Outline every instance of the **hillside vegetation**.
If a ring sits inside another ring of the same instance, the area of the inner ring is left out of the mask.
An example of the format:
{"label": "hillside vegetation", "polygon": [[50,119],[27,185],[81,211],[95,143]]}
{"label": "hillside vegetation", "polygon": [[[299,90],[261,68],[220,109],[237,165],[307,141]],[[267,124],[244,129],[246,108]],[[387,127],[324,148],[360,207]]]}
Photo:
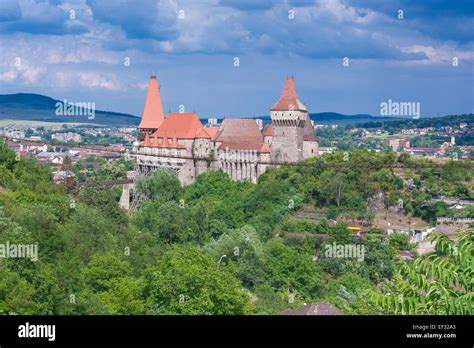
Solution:
{"label": "hillside vegetation", "polygon": [[[473,180],[473,171],[453,165],[443,170],[414,168],[407,170],[414,179],[416,189],[408,190],[403,180],[396,176],[390,166],[401,161],[413,163],[409,157],[396,158],[392,153],[375,153],[360,151],[308,160],[301,165],[269,169],[256,184],[232,181],[221,171],[202,174],[194,184],[183,188],[174,174],[161,169],[139,183],[138,189],[149,198],[136,211],[129,213],[119,208],[117,188],[105,188],[93,183],[79,190],[74,183],[54,185],[48,168],[31,160],[18,160],[5,144],[0,143],[0,244],[38,244],[38,261],[22,258],[0,258],[0,312],[7,314],[277,314],[284,310],[310,302],[331,302],[346,314],[382,314],[402,310],[387,306],[378,290],[382,284],[396,292],[404,262],[397,253],[406,241],[389,238],[376,230],[369,232],[367,240],[355,239],[343,223],[329,226],[327,217],[345,216],[370,220],[372,214],[367,203],[375,196],[387,207],[402,201],[404,213],[411,213],[428,221],[439,214],[458,214],[443,207],[423,207],[420,203],[434,193],[472,197],[472,192],[466,183]],[[325,257],[325,246],[333,243],[361,245],[366,250],[364,259]],[[427,306],[419,304],[409,313],[468,313],[467,305],[443,306]],[[328,216],[316,221],[303,221],[293,218],[303,205],[326,209]],[[454,291],[439,301],[465,301],[470,297]],[[439,266],[449,269],[452,255],[442,248],[437,255],[447,263]],[[286,237],[288,232],[302,232],[306,237],[297,240]],[[460,264],[464,277],[472,279],[464,258]],[[429,267],[419,262],[413,265],[418,272],[426,272]],[[463,292],[472,293],[472,283],[463,283]],[[469,245],[460,249],[463,255],[471,250]],[[313,238],[315,234],[326,235],[324,239]]]}

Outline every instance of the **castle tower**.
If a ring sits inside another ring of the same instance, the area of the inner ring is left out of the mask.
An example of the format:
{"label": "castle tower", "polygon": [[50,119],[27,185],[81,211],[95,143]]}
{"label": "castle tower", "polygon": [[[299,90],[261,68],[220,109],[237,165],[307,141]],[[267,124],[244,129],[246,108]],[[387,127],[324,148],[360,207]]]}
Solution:
{"label": "castle tower", "polygon": [[143,112],[140,123],[138,127],[140,139],[141,141],[143,138],[145,133],[152,134],[161,125],[164,120],[163,108],[158,84],[156,77],[152,75],[149,80],[148,89]]}
{"label": "castle tower", "polygon": [[297,162],[303,159],[303,152],[304,130],[305,123],[308,117],[307,108],[298,98],[295,83],[293,77],[287,77],[282,93],[279,99],[273,106],[270,111],[272,122],[273,136],[271,153],[272,161],[279,162],[287,162],[292,163]]}

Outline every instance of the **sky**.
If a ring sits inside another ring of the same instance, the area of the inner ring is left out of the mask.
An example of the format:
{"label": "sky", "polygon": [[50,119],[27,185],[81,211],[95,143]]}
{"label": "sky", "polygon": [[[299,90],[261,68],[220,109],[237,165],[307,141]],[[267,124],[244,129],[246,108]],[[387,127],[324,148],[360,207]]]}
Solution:
{"label": "sky", "polygon": [[347,114],[367,113],[380,116],[381,103],[390,101],[419,103],[422,117],[474,112],[474,0],[188,0],[78,0],[72,1],[0,0],[0,94],[25,92],[36,93],[71,102],[94,102],[97,109],[141,115],[150,74],[157,74],[165,113],[179,110],[181,104],[185,111],[194,111],[201,117],[250,117],[266,115],[279,96],[286,77],[294,76],[300,100],[308,106],[309,112],[337,112]]}

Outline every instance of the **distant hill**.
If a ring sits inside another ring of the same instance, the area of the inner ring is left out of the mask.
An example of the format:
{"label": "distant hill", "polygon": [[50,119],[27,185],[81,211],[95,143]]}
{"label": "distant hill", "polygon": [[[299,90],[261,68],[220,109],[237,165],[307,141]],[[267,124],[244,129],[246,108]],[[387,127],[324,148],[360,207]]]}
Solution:
{"label": "distant hill", "polygon": [[[114,126],[138,126],[140,118],[130,114],[96,110],[94,119],[89,119],[87,115],[65,116],[56,114],[56,103],[61,101],[43,95],[28,93],[19,93],[15,94],[0,94],[0,119],[48,122],[63,123],[90,123],[99,125]],[[310,118],[317,124],[344,124],[368,122],[403,120],[403,118],[387,117],[379,117],[366,114],[345,115],[333,112],[323,112],[321,113],[311,113]],[[270,116],[260,116],[254,118],[261,119],[266,124],[271,122]],[[203,123],[207,123],[207,119],[202,118]]]}
{"label": "distant hill", "polygon": [[[364,122],[381,121],[387,121],[402,120],[405,118],[387,117],[374,116],[367,114],[360,114],[348,115],[332,112],[323,112],[321,113],[310,113],[309,115],[311,119],[316,124],[352,124]],[[255,118],[262,119],[265,124],[272,122],[270,116],[261,116]]]}
{"label": "distant hill", "polygon": [[67,115],[56,115],[56,103],[61,101],[43,95],[27,93],[18,93],[16,94],[8,94],[0,95],[0,119],[19,120],[26,120],[46,122],[85,123],[90,123],[99,125],[118,126],[134,126],[138,125],[140,118],[130,114],[96,110],[94,119],[89,119],[87,114],[71,116]]}

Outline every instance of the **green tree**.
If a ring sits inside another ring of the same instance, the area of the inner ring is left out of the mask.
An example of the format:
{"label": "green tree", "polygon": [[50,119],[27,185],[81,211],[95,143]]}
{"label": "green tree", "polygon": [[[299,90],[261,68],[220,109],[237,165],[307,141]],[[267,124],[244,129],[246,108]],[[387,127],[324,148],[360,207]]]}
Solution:
{"label": "green tree", "polygon": [[124,164],[114,160],[112,160],[107,162],[101,166],[101,174],[107,178],[111,179],[115,179],[126,178],[126,168]]}
{"label": "green tree", "polygon": [[400,261],[398,271],[393,279],[385,283],[382,289],[371,293],[371,299],[385,314],[403,314],[472,315],[472,304],[474,300],[472,258],[474,249],[473,244],[474,233],[471,229],[468,233],[461,234],[456,243],[443,234],[434,236],[433,240],[437,245],[438,254],[432,254],[427,257],[418,257],[412,262]]}
{"label": "green tree", "polygon": [[369,315],[380,314],[379,308],[371,302],[369,298],[366,295],[367,291],[375,289],[375,287],[368,278],[366,278],[351,272],[347,272],[338,278],[331,280],[324,290],[324,297],[329,302],[334,304],[345,313],[350,314]]}
{"label": "green tree", "polygon": [[409,247],[409,238],[408,234],[402,233],[394,233],[389,236],[389,243],[392,248],[397,251],[402,250],[407,250]]}
{"label": "green tree", "polygon": [[266,245],[265,252],[265,262],[266,284],[277,290],[294,292],[295,291],[307,299],[316,298],[321,290],[321,273],[312,259],[310,255],[298,251],[290,247],[286,246],[280,241],[276,240],[272,240]]}
{"label": "green tree", "polygon": [[346,224],[341,223],[337,223],[334,227],[330,228],[329,227],[328,236],[328,243],[332,243],[334,242],[338,244],[348,244],[353,243],[354,238],[353,237],[352,233],[348,229]]}
{"label": "green tree", "polygon": [[158,265],[147,270],[145,274],[145,290],[147,310],[155,314],[186,314],[195,315],[199,314],[212,315],[230,315],[245,314],[249,309],[249,297],[241,288],[239,280],[224,266],[217,268],[217,260],[205,255],[202,251],[192,246],[182,247],[175,246],[158,261]]}
{"label": "green tree", "polygon": [[269,286],[264,284],[259,286],[255,290],[255,294],[257,298],[255,305],[256,310],[257,314],[264,315],[269,315],[278,314],[282,312],[285,308],[287,303],[283,297],[281,293],[278,293]]}
{"label": "green tree", "polygon": [[198,245],[203,246],[205,242],[209,239],[210,229],[209,219],[208,214],[206,207],[202,203],[198,203],[194,208],[193,212],[193,216],[195,221],[196,230],[195,237]]}
{"label": "green tree", "polygon": [[99,313],[106,314],[144,314],[144,304],[142,296],[143,286],[142,280],[133,278],[130,265],[125,261],[110,253],[105,254],[97,254],[93,256],[87,266],[82,270],[81,275],[83,284],[83,289],[79,294],[77,300],[79,308],[82,308],[87,314],[95,314]]}
{"label": "green tree", "polygon": [[215,259],[219,259],[222,255],[226,255],[224,262],[230,261],[236,264],[238,271],[238,277],[246,284],[251,285],[263,282],[265,274],[263,269],[264,263],[263,246],[254,228],[250,226],[245,226],[242,228],[231,230],[221,236],[218,240],[214,240],[207,244],[205,250]]}
{"label": "green tree", "polygon": [[140,178],[136,185],[137,190],[145,195],[148,199],[152,200],[156,199],[163,203],[170,201],[178,201],[183,191],[177,175],[169,169],[159,168],[154,171],[147,177]]}
{"label": "green tree", "polygon": [[14,167],[17,162],[16,158],[15,153],[11,150],[3,139],[0,139],[0,166],[4,166],[7,169],[11,171]]}

